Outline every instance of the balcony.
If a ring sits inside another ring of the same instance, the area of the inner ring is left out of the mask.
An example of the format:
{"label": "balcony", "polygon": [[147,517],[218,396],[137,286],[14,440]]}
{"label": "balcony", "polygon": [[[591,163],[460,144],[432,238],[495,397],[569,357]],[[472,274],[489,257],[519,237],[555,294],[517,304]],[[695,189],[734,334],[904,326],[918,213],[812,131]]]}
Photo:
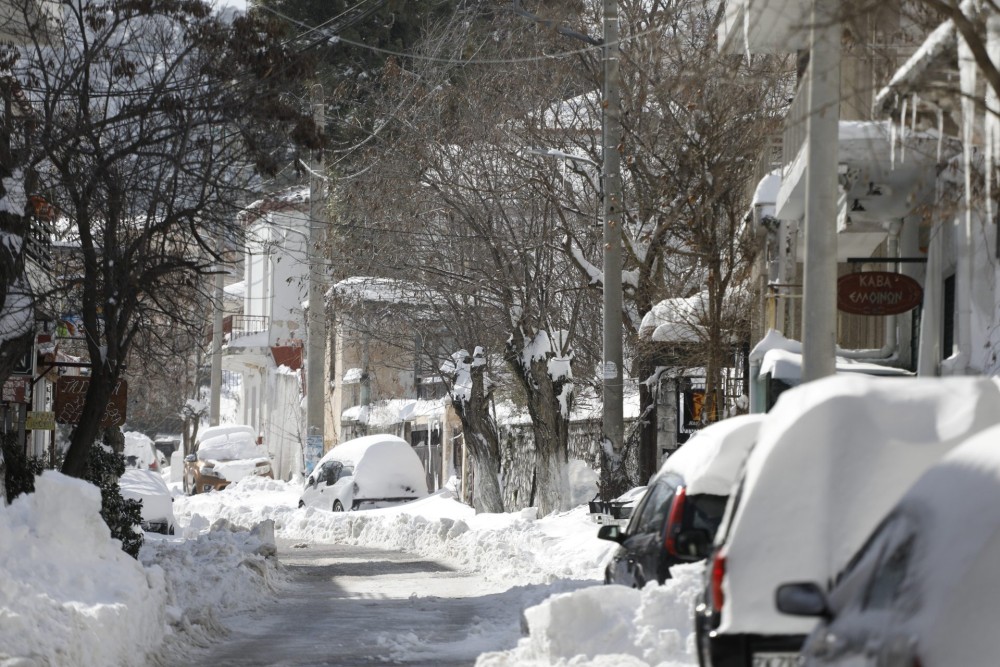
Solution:
{"label": "balcony", "polygon": [[[848,257],[866,256],[884,239],[888,223],[909,215],[932,196],[940,146],[938,137],[920,132],[899,133],[888,121],[841,121],[839,125],[837,152],[839,165],[840,209],[836,222],[838,230],[838,258],[842,261]],[[808,106],[808,75],[803,78],[785,120],[782,142],[782,180],[776,203],[776,216],[785,220],[799,220],[805,215]]]}
{"label": "balcony", "polygon": [[[239,339],[267,332],[269,327],[269,318],[265,316],[230,315],[224,317],[222,330],[224,343],[233,343]],[[214,335],[213,326],[209,324],[205,339],[206,344],[210,344]],[[267,345],[266,340],[261,345]]]}

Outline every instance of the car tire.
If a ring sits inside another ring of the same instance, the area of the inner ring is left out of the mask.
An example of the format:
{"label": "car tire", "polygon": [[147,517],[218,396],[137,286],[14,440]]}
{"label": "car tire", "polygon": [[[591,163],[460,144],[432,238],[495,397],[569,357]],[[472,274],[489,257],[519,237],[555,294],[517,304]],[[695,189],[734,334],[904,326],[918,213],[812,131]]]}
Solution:
{"label": "car tire", "polygon": [[343,512],[344,508],[342,504],[339,500],[336,500],[333,505],[332,511],[335,512]]}

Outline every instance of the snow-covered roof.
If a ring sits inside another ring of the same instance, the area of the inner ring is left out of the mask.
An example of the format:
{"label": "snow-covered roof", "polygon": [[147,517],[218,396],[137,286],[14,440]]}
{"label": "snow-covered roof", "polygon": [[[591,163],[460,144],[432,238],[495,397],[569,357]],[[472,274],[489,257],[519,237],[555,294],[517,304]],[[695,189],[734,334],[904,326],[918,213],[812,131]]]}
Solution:
{"label": "snow-covered roof", "polygon": [[[791,384],[799,383],[802,378],[802,346],[801,342],[785,338],[780,332],[772,329],[765,336],[751,351],[749,359],[753,362],[760,362],[759,375],[769,374],[773,378]],[[859,373],[871,375],[894,376],[912,376],[909,371],[877,363],[837,356],[835,360],[836,373]]]}
{"label": "snow-covered roof", "polygon": [[355,276],[343,280],[335,284],[333,288],[334,293],[340,298],[373,303],[394,303],[412,305],[426,304],[433,295],[432,291],[423,286],[413,282],[395,279],[364,276]]}
{"label": "snow-covered roof", "polygon": [[690,297],[665,299],[656,304],[643,318],[639,328],[639,338],[657,342],[696,342],[705,339],[705,332],[700,323],[702,316],[707,310],[707,292],[700,292]]}
{"label": "snow-covered roof", "polygon": [[443,417],[447,399],[426,400],[422,399],[389,399],[375,402],[366,406],[355,406],[345,409],[342,414],[342,419],[346,421],[354,421],[367,424],[371,427],[387,427],[421,418],[438,419]]}

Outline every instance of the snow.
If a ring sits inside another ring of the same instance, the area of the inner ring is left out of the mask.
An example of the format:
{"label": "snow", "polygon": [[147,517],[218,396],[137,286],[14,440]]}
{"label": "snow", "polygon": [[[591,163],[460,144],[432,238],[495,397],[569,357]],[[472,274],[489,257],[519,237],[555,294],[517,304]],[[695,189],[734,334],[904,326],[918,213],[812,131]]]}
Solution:
{"label": "snow", "polygon": [[[507,514],[475,514],[471,507],[456,501],[452,485],[418,501],[392,508],[339,514],[296,506],[301,485],[262,478],[249,478],[231,485],[225,491],[186,497],[174,485],[177,536],[147,535],[138,563],[123,553],[98,516],[99,494],[94,486],[47,471],[39,480],[38,492],[0,510],[0,662],[14,656],[37,656],[55,665],[111,665],[178,664],[181,647],[213,643],[225,634],[225,623],[240,611],[261,608],[283,587],[284,577],[272,559],[266,559],[269,520],[278,538],[398,549],[443,561],[465,571],[479,572],[511,591],[514,600],[524,600],[531,636],[519,640],[516,631],[485,633],[463,639],[482,652],[478,665],[552,665],[564,662],[571,651],[575,665],[688,666],[696,664],[690,620],[691,607],[701,584],[698,566],[683,566],[669,583],[636,591],[599,584],[612,545],[596,538],[597,528],[584,506],[537,520],[533,509]],[[398,645],[400,659],[433,651],[414,636]],[[555,596],[538,604],[537,585],[547,587]],[[495,596],[497,605],[511,604],[509,596]],[[578,464],[572,475],[579,479],[588,477]],[[245,529],[257,525],[259,535]]]}
{"label": "snow", "polygon": [[266,458],[266,448],[256,443],[254,436],[246,433],[231,433],[200,440],[196,452],[199,460],[206,461],[231,461],[243,459]]}
{"label": "snow", "polygon": [[829,582],[842,569],[867,536],[921,473],[964,439],[1000,422],[1000,389],[991,379],[980,377],[902,379],[853,375],[831,376],[783,392],[761,426],[757,442],[746,461],[741,502],[733,514],[728,531],[720,529],[717,539],[722,542],[728,569],[723,585],[726,602],[718,631],[775,634],[808,633],[814,620],[781,615],[774,606],[774,592],[781,583],[796,581]]}
{"label": "snow", "polygon": [[123,498],[132,499],[142,502],[141,514],[144,521],[150,522],[166,521],[168,526],[177,525],[173,512],[173,500],[170,492],[161,474],[147,469],[127,469],[119,481],[120,490]]}
{"label": "snow", "polygon": [[749,414],[731,417],[709,425],[698,431],[675,452],[665,460],[659,472],[674,472],[685,480],[688,495],[706,494],[727,496],[755,440],[765,416],[761,414]]}

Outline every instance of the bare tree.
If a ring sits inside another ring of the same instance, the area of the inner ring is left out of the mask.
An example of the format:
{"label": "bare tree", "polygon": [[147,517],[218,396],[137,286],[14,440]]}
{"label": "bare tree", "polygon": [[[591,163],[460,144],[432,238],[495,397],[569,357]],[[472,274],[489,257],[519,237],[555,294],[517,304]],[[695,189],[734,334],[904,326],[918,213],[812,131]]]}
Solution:
{"label": "bare tree", "polygon": [[59,4],[62,18],[57,31],[43,35],[29,28],[12,71],[39,117],[30,163],[39,174],[39,191],[60,210],[58,224],[65,239],[77,247],[67,266],[56,269],[69,280],[48,298],[53,306],[79,312],[83,327],[82,351],[89,361],[89,385],[81,418],[73,431],[62,471],[75,477],[84,473],[88,451],[100,432],[106,405],[125,368],[133,344],[166,321],[192,325],[199,315],[192,307],[204,282],[200,276],[224,270],[216,239],[239,237],[236,214],[260,172],[277,167],[289,136],[305,144],[317,145],[318,132],[282,92],[305,72],[302,59],[279,43],[272,25],[254,17],[218,18],[207,4],[198,1],[156,0],[149,2],[76,0]]}

